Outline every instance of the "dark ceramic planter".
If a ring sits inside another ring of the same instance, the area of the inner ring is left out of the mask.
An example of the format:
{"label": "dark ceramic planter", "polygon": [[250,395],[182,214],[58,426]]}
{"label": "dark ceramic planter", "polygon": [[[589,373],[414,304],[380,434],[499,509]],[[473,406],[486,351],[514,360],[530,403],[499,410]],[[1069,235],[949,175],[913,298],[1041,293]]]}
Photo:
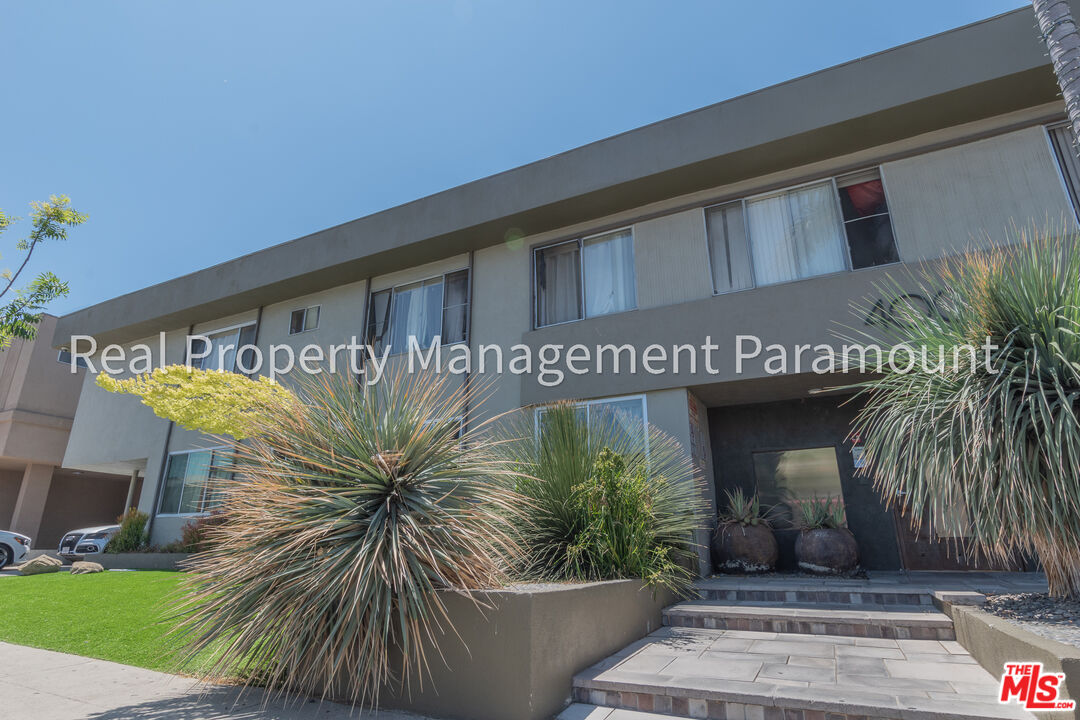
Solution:
{"label": "dark ceramic planter", "polygon": [[826,575],[844,574],[854,570],[858,562],[858,550],[856,542],[850,531],[846,529],[813,529],[800,531],[795,543],[795,550],[798,568],[805,572]]}
{"label": "dark ceramic planter", "polygon": [[771,528],[764,524],[744,526],[737,523],[726,523],[718,527],[713,539],[712,546],[717,569],[722,572],[745,573],[772,572],[775,568],[778,556],[778,545]]}

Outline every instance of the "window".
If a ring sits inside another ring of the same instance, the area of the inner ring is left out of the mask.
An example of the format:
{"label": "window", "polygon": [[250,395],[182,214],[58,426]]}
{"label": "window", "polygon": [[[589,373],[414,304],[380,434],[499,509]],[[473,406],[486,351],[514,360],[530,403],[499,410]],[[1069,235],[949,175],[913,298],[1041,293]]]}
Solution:
{"label": "window", "polygon": [[289,334],[291,335],[317,329],[318,328],[321,306],[313,306],[311,307],[294,310],[291,314],[290,321]]}
{"label": "window", "polygon": [[1075,135],[1068,123],[1047,127],[1051,145],[1055,153],[1065,189],[1076,212],[1080,214],[1080,158],[1078,158]]}
{"label": "window", "polygon": [[842,499],[842,489],[835,448],[831,447],[753,453],[754,472],[758,495],[763,506],[773,506],[777,527],[793,527],[794,510],[798,504],[816,497],[821,501],[829,497]]}
{"label": "window", "polygon": [[[629,436],[642,435],[647,440],[647,416],[644,396],[601,399],[582,402],[575,405],[577,411],[588,427],[592,427],[593,423],[612,419],[616,428]],[[537,435],[543,432],[544,420],[548,408],[541,407],[536,410],[535,421]]]}
{"label": "window", "polygon": [[[66,348],[62,348],[58,351],[57,362],[70,367],[72,363],[72,356],[70,350]],[[86,369],[88,367],[86,359],[80,356],[75,359],[74,363],[77,367]]]}
{"label": "window", "polygon": [[706,209],[706,216],[711,266],[713,277],[714,291],[718,293],[749,288],[753,286],[753,279],[750,267],[746,232],[742,201]]}
{"label": "window", "polygon": [[753,267],[758,285],[768,285],[845,270],[842,225],[834,191],[831,182],[827,181],[745,202],[750,234]]}
{"label": "window", "polygon": [[838,177],[836,181],[852,268],[858,269],[899,262],[883,184],[877,169]]}
{"label": "window", "polygon": [[170,454],[158,514],[163,515],[186,515],[208,513],[220,504],[220,498],[215,497],[215,488],[219,483],[232,479],[231,456],[226,448]]}
{"label": "window", "polygon": [[535,253],[536,327],[541,327],[629,310],[636,307],[636,294],[632,230],[621,230],[577,240],[573,240],[537,249]]}
{"label": "window", "polygon": [[860,269],[899,261],[880,172],[874,169],[709,208],[705,210],[710,261],[715,292],[719,293],[779,283],[852,269]]}
{"label": "window", "polygon": [[468,336],[469,270],[460,270],[437,277],[372,293],[368,324],[368,341],[376,352],[381,352],[387,343],[393,353],[403,353],[409,350],[409,338],[413,337],[421,348],[429,347],[438,335],[442,345],[466,342]]}
{"label": "window", "polygon": [[241,372],[252,369],[254,365],[253,359],[245,356],[254,353],[251,349],[240,353],[240,361],[238,365],[238,352],[245,346],[254,344],[256,324],[250,324],[209,333],[202,333],[209,342],[192,340],[193,359],[191,363],[193,367],[205,370],[221,370],[229,372]]}

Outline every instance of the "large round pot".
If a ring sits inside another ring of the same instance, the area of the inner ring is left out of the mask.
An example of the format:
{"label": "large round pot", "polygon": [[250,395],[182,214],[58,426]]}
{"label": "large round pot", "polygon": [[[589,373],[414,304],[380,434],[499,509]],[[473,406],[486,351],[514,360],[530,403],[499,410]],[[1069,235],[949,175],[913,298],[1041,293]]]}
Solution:
{"label": "large round pot", "polygon": [[717,567],[722,572],[751,573],[772,572],[775,568],[778,556],[778,544],[770,527],[764,524],[742,526],[737,523],[726,523],[719,526],[714,536],[712,545]]}
{"label": "large round pot", "polygon": [[820,528],[800,531],[795,543],[795,552],[798,566],[801,571],[817,574],[844,574],[854,570],[858,561],[858,551],[856,542],[851,532],[846,529]]}

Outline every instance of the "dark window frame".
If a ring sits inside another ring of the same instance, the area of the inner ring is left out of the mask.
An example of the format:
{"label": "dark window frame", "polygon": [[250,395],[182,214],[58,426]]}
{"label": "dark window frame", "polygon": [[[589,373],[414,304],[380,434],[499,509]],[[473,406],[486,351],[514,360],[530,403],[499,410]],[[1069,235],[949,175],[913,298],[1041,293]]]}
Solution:
{"label": "dark window frame", "polygon": [[[467,267],[454,270],[371,292],[368,316],[365,329],[365,341],[377,355],[381,353],[392,332],[392,319],[395,293],[401,288],[438,279],[442,292],[440,304],[439,332],[440,345],[446,347],[470,343],[471,332],[472,270]],[[447,310],[460,309],[464,314],[462,338],[447,343],[442,336],[446,328]],[[447,305],[446,289],[449,277],[463,275],[465,279],[464,302],[451,305]],[[398,355],[408,353],[407,347],[400,350],[392,348],[391,355]],[[379,304],[385,302],[381,309],[382,319],[377,318],[376,313],[380,311]]]}

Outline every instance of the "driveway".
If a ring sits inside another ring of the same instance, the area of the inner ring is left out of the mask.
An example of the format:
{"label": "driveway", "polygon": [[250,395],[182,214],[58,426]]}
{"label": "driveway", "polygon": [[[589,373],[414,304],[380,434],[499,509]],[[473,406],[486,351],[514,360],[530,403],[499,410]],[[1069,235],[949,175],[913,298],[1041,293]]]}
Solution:
{"label": "driveway", "polygon": [[[94,659],[0,642],[0,715],[6,720],[249,720],[373,720],[377,715],[352,711],[348,706],[294,697],[268,700],[258,689],[242,692],[236,687],[197,684],[192,679]],[[377,720],[426,720],[417,715],[383,710],[378,713]]]}

